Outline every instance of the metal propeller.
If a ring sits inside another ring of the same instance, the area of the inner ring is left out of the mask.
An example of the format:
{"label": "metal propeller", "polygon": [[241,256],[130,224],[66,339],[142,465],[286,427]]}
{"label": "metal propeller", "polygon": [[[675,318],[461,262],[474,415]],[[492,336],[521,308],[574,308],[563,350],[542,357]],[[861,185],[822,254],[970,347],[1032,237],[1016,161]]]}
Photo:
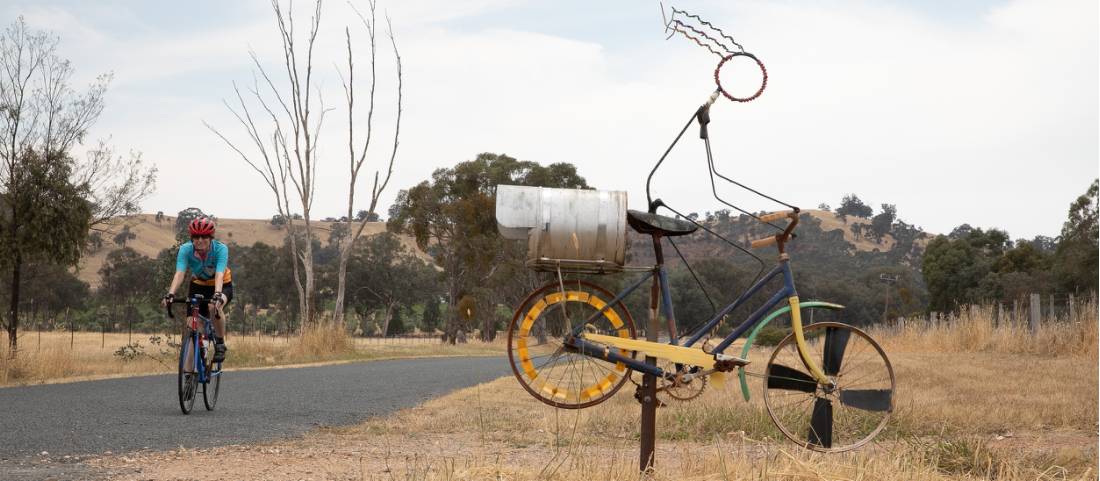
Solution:
{"label": "metal propeller", "polygon": [[[837,398],[843,405],[861,410],[880,412],[890,410],[892,391],[888,389],[846,389],[839,387],[834,390],[824,389],[825,393],[818,393],[819,385],[816,379],[806,372],[780,364],[771,364],[766,384],[769,389],[780,389],[815,394],[815,400],[811,417],[807,441],[811,444],[827,448],[832,447],[834,414],[833,397],[827,394],[835,392]],[[827,327],[825,335],[822,368],[825,375],[835,379],[844,364],[846,349],[851,336],[851,330],[835,327]]]}

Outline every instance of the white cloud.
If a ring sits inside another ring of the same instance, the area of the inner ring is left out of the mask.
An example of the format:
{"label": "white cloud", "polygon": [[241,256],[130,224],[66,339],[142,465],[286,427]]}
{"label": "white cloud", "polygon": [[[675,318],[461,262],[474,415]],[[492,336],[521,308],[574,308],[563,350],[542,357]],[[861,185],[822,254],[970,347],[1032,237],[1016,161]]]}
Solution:
{"label": "white cloud", "polygon": [[[715,2],[691,8],[732,34],[769,66],[769,88],[757,102],[736,105],[722,99],[712,110],[712,142],[719,169],[741,181],[805,207],[837,203],[843,194],[854,191],[871,204],[895,203],[903,219],[940,233],[962,223],[1005,228],[1018,237],[1057,233],[1069,203],[1097,175],[1098,31],[1095,1],[1008,2],[971,21],[946,22],[897,7],[853,1],[827,3]],[[486,0],[478,3],[432,1],[382,5],[393,19],[405,65],[406,107],[397,172],[383,206],[401,189],[427,178],[431,171],[491,150],[538,162],[573,162],[593,185],[630,191],[632,207],[643,208],[645,174],[714,86],[711,76],[717,58],[678,37],[663,43],[655,25],[616,24],[583,39],[518,30],[505,24],[455,30],[467,20],[519,11],[520,2]],[[161,182],[147,209],[174,211],[200,202],[194,179],[207,177],[222,204],[210,209],[227,218],[271,215],[269,195],[253,173],[200,124],[204,119],[234,135],[241,134],[219,101],[232,95],[231,81],[249,81],[248,46],[257,47],[266,62],[280,61],[271,14],[260,8],[225,27],[190,26],[164,34],[122,11],[117,22],[133,25],[132,32],[105,31],[98,16],[77,16],[65,7],[28,9],[28,19],[65,28],[62,44],[83,74],[114,70],[117,79],[97,135],[113,133],[115,144],[143,151],[162,168]],[[693,125],[655,180],[655,193],[689,212],[722,208],[710,197],[701,144]],[[315,64],[326,103],[336,107],[343,98],[333,64],[343,62],[342,24],[349,22],[356,39],[362,38],[361,28],[344,5],[330,2]],[[330,113],[316,213],[337,216],[344,190],[343,112]],[[388,159],[393,107],[393,67],[388,44],[379,49],[379,93],[374,157]],[[753,211],[777,207],[736,189],[722,189],[726,196]],[[632,29],[652,30],[652,40],[624,46],[611,37]],[[365,49],[358,49],[356,62],[364,79]],[[627,7],[657,11],[641,4]]]}

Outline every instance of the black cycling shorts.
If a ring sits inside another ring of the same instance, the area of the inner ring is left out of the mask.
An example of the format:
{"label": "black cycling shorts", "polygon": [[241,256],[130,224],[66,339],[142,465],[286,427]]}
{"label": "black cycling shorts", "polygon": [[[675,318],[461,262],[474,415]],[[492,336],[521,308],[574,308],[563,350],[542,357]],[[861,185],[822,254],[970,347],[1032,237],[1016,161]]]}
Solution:
{"label": "black cycling shorts", "polygon": [[[210,318],[209,311],[209,302],[213,296],[216,288],[212,285],[203,285],[191,283],[189,289],[188,298],[196,294],[202,295],[205,301],[199,304],[200,314],[205,317]],[[233,291],[232,282],[223,284],[222,288],[222,292],[226,299],[226,303],[223,309],[227,306],[233,297]]]}

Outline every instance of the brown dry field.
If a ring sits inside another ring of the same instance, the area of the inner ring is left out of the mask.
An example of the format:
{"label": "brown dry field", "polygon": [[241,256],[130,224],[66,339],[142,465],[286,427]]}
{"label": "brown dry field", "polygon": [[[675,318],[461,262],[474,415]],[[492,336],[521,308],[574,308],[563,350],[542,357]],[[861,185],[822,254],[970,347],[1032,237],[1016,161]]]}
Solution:
{"label": "brown dry field", "polygon": [[[897,408],[888,428],[872,444],[854,452],[824,455],[803,450],[782,439],[767,417],[755,378],[753,402],[744,403],[735,382],[708,390],[694,402],[670,405],[658,411],[657,471],[644,479],[637,474],[638,405],[626,389],[601,405],[581,411],[556,410],[529,397],[511,376],[468,388],[397,413],[349,427],[321,429],[300,437],[254,445],[236,445],[209,449],[130,453],[87,461],[108,471],[114,480],[193,479],[201,462],[216,458],[219,470],[204,470],[203,479],[340,480],[630,480],[975,480],[1097,480],[1098,405],[1097,310],[1094,304],[1076,322],[1044,327],[1034,339],[1022,328],[993,328],[987,311],[975,310],[951,325],[873,331],[891,355],[899,384]],[[766,350],[757,348],[751,357],[760,370]]]}
{"label": "brown dry field", "polygon": [[[140,214],[113,219],[108,228],[115,233],[126,224],[137,237],[127,242],[127,246],[148,257],[155,258],[161,250],[175,244],[175,216],[167,216],[160,222],[155,222],[155,214]],[[282,228],[271,225],[269,219],[218,219],[218,239],[227,242],[233,241],[241,245],[250,246],[257,242],[280,247],[286,235]],[[842,229],[846,240],[858,251],[887,250],[893,248],[894,240],[887,234],[880,243],[851,233],[851,226],[855,224],[869,224],[870,220],[849,217],[843,222],[831,212],[819,210],[804,210],[821,221],[821,228],[827,231]],[[78,278],[95,288],[100,282],[99,270],[109,252],[117,247],[107,234],[104,240],[104,247],[94,254],[83,256],[76,272]],[[313,221],[319,239],[326,239],[333,223],[329,222]],[[417,248],[413,239],[407,236],[400,236],[404,246],[430,262],[429,257]],[[385,232],[385,223],[368,223],[364,231],[365,236]]]}
{"label": "brown dry field", "polygon": [[[154,258],[165,248],[175,245],[175,216],[167,216],[160,222],[155,222],[155,214],[140,214],[113,219],[108,226],[112,233],[117,233],[124,225],[129,226],[136,238],[126,244],[144,256]],[[235,242],[240,245],[251,246],[258,241],[273,246],[282,246],[286,233],[281,227],[270,225],[270,219],[218,219],[218,239],[224,242]],[[111,241],[110,234],[105,236],[103,248],[94,254],[83,256],[77,270],[77,275],[82,281],[87,282],[94,288],[99,285],[100,277],[98,272],[108,253],[118,247]],[[327,241],[333,222],[314,221],[312,223],[316,236],[323,241]],[[385,222],[367,223],[363,235],[373,235],[386,231]],[[401,236],[402,243],[413,252],[420,253],[411,237]]]}

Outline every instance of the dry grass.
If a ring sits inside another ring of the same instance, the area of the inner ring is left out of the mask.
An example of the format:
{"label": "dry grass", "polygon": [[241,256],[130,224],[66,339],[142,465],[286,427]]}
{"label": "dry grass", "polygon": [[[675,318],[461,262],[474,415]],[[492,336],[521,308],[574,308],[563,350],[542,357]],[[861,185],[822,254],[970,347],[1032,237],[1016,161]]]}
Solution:
{"label": "dry grass", "polygon": [[[985,328],[977,314],[953,326],[875,333],[889,349],[898,380],[898,410],[888,429],[873,444],[853,453],[822,455],[799,449],[780,437],[761,406],[760,379],[752,378],[753,402],[745,404],[735,383],[710,388],[695,402],[671,405],[658,411],[657,471],[644,480],[956,480],[995,479],[1004,481],[1097,479],[1097,418],[1096,309],[1090,309],[1081,318],[1085,341],[1078,330],[1051,326],[1037,337],[1055,348],[1030,348],[1031,340],[1013,340],[1014,333]],[[581,411],[557,410],[535,401],[509,377],[456,392],[404,411],[347,428],[324,429],[296,439],[249,446],[229,446],[200,451],[172,451],[96,461],[123,479],[173,479],[186,476],[198,458],[211,454],[227,467],[222,479],[528,480],[638,480],[638,406],[628,388],[603,404]],[[759,372],[766,350],[753,351],[754,369]]]}
{"label": "dry grass", "polygon": [[1098,347],[1097,305],[1095,299],[1080,305],[1074,318],[1041,325],[1033,336],[1025,320],[996,323],[994,308],[989,306],[970,306],[949,320],[930,326],[924,321],[909,322],[900,329],[877,329],[872,333],[888,351],[980,352],[1015,354],[1032,354],[1040,356],[1079,357],[1097,359]]}
{"label": "dry grass", "polygon": [[[132,334],[133,343],[140,344],[142,354],[132,354],[128,360],[114,353],[128,344],[128,334],[79,332],[72,335],[66,332],[27,332],[20,336],[20,351],[14,361],[7,356],[7,335],[0,332],[0,345],[5,348],[0,358],[0,386],[5,386],[172,372],[176,370],[178,349],[167,345],[163,333],[159,344],[150,342],[150,334]],[[227,341],[230,348],[228,368],[279,366],[308,363],[349,361],[394,358],[499,354],[505,349],[502,344],[474,342],[455,346],[443,345],[437,340],[409,340],[393,339],[383,341],[349,337],[336,329],[321,327],[298,336],[282,337],[230,335]]]}

